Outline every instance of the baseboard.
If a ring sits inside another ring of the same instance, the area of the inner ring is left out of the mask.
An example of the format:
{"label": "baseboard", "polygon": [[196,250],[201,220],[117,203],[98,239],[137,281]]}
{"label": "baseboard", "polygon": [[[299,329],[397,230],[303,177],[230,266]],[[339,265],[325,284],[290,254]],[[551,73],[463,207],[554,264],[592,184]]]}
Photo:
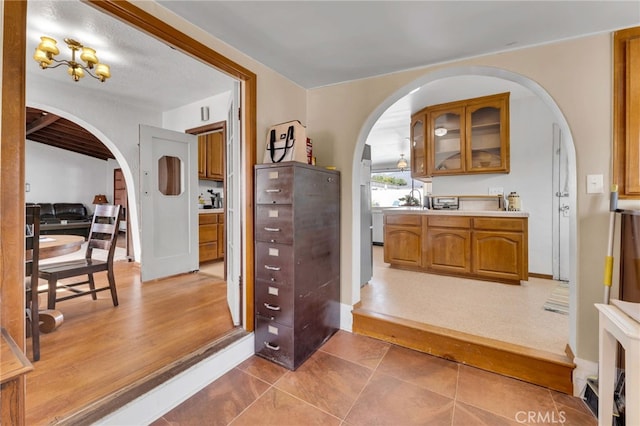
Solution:
{"label": "baseboard", "polygon": [[553,275],[537,273],[529,272],[528,275],[530,277],[544,279],[553,280]]}
{"label": "baseboard", "polygon": [[341,303],[340,306],[340,329],[350,332],[352,332],[353,326],[353,317],[352,313],[353,307],[347,304]]}
{"label": "baseboard", "polygon": [[598,363],[596,362],[586,360],[575,357],[574,360],[576,367],[573,372],[573,395],[581,397],[583,394],[587,384],[587,378],[598,375]]}

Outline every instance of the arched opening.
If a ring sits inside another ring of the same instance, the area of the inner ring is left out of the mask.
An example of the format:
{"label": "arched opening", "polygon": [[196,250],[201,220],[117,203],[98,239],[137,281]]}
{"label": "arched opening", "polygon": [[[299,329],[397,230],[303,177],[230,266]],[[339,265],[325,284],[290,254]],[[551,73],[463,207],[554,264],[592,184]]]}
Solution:
{"label": "arched opening", "polygon": [[[429,84],[444,81],[449,78],[464,76],[473,76],[492,77],[520,85],[533,93],[550,112],[562,135],[567,158],[567,187],[569,191],[569,206],[576,206],[576,175],[575,152],[573,141],[568,124],[558,106],[545,89],[529,78],[506,70],[488,67],[456,67],[428,73],[396,91],[372,112],[364,124],[360,131],[354,154],[352,166],[354,170],[358,170],[367,138],[377,121],[390,107],[416,89],[428,90]],[[568,251],[568,278],[570,291],[569,328],[568,342],[571,348],[575,348],[576,320],[576,216],[575,209],[571,209],[568,219],[569,236]],[[353,274],[352,301],[356,303],[361,300],[360,293],[360,283],[363,281],[360,276],[361,231],[359,227],[353,226]],[[359,197],[360,189],[360,175],[354,172],[352,180],[352,193],[354,198]],[[361,204],[356,202],[352,209],[352,220],[355,224],[361,219]],[[553,159],[549,158],[549,170],[552,166],[551,162]]]}

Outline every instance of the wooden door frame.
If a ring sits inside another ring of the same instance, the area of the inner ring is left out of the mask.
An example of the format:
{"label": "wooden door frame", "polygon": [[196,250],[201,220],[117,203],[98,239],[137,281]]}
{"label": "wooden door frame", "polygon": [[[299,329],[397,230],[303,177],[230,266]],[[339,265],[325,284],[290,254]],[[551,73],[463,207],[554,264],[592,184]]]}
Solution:
{"label": "wooden door frame", "polygon": [[[0,257],[0,300],[2,304],[0,324],[16,342],[21,351],[25,349],[24,292],[23,268],[24,264],[24,204],[25,166],[26,62],[26,47],[27,1],[6,1],[1,7],[3,23],[2,50],[2,115],[0,119],[0,217]],[[242,113],[241,131],[244,136],[245,192],[245,237],[243,242],[246,255],[244,259],[244,294],[246,306],[244,324],[246,331],[253,331],[254,256],[253,247],[254,210],[253,191],[253,167],[256,163],[257,78],[256,74],[128,2],[116,0],[83,0],[97,9],[153,37],[182,52],[203,62],[241,82],[241,97]],[[23,376],[9,389],[4,387],[0,397],[3,424],[24,424],[25,381]]]}

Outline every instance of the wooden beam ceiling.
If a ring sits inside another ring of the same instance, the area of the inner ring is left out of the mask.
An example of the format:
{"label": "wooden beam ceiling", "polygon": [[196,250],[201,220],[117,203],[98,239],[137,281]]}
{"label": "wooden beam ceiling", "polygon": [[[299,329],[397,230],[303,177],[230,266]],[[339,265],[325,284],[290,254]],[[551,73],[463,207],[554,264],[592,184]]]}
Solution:
{"label": "wooden beam ceiling", "polygon": [[26,107],[26,131],[27,139],[33,141],[85,155],[104,160],[115,158],[109,149],[96,137],[91,133],[82,127],[68,120],[51,113],[36,108]]}

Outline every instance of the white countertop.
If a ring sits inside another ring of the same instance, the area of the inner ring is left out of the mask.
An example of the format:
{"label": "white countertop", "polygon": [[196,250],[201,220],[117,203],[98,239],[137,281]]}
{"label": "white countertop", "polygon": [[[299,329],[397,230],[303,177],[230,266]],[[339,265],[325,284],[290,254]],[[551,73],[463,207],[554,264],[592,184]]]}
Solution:
{"label": "white countertop", "polygon": [[206,209],[202,208],[204,209],[198,209],[198,213],[200,214],[219,213],[224,213],[224,209],[223,208],[211,209]]}
{"label": "white countertop", "polygon": [[386,214],[411,214],[434,215],[465,216],[475,216],[498,217],[511,217],[518,218],[529,217],[529,213],[524,211],[485,210],[442,210],[424,209],[421,207],[396,207],[392,208],[384,208],[383,211]]}

